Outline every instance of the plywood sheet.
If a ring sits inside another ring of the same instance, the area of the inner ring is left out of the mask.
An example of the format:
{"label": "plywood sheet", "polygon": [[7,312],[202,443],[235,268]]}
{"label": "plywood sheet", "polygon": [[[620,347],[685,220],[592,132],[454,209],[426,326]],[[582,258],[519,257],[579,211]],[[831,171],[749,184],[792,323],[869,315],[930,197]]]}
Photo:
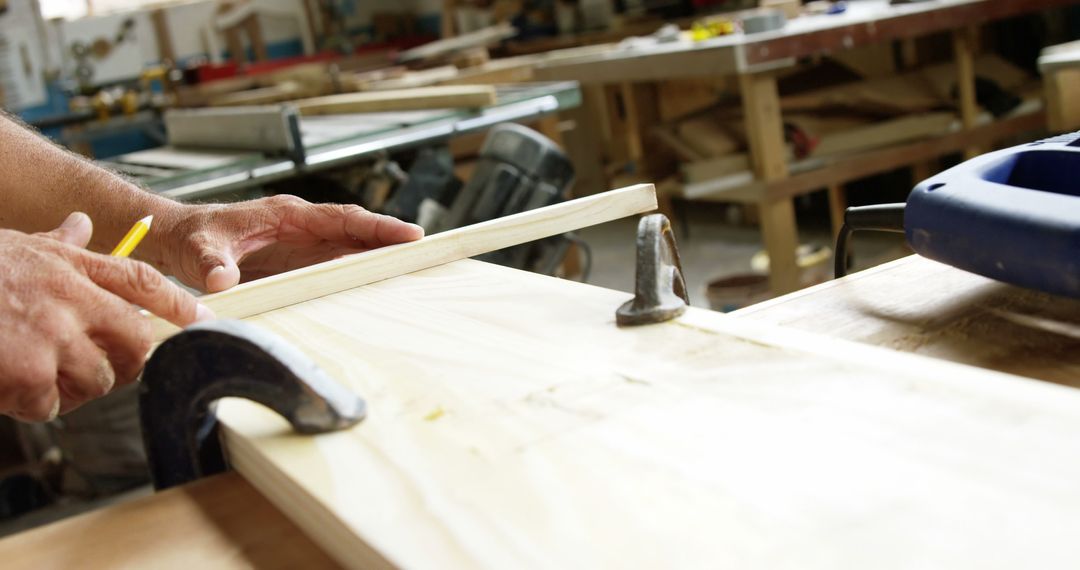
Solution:
{"label": "plywood sheet", "polygon": [[230,399],[221,407],[230,459],[236,468],[334,557],[350,567],[631,568],[686,567],[745,568],[1049,568],[1070,566],[1080,554],[1080,397],[1070,389],[747,322],[696,309],[674,322],[629,330],[614,326],[614,309],[630,295],[465,260],[249,318],[303,348],[333,375],[367,398],[371,416],[352,430],[312,438],[291,434],[283,422],[255,404]]}

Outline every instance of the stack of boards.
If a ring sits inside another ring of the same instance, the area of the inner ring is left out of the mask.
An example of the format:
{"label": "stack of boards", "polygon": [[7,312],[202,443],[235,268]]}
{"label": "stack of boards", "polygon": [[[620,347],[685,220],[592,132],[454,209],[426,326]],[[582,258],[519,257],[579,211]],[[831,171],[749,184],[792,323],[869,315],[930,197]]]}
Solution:
{"label": "stack of boards", "polygon": [[[343,566],[355,568],[709,567],[760,568],[1063,567],[1080,557],[1080,396],[1067,388],[755,323],[693,308],[675,321],[634,328],[618,328],[613,315],[629,294],[467,260],[470,230],[440,240],[438,235],[394,251],[404,262],[400,276],[359,277],[355,259],[382,266],[378,251],[354,257],[347,281],[311,300],[281,299],[282,287],[308,289],[303,274],[287,275],[253,295],[263,307],[238,316],[285,337],[368,402],[370,416],[351,430],[312,437],[293,434],[285,421],[250,401],[225,400],[219,408],[231,464]],[[648,210],[652,187],[623,190],[533,218],[508,222],[521,240],[538,226],[583,215],[587,224]],[[233,299],[219,297],[210,304],[227,315]],[[498,245],[499,222],[483,231]],[[429,240],[439,253],[425,253]]]}

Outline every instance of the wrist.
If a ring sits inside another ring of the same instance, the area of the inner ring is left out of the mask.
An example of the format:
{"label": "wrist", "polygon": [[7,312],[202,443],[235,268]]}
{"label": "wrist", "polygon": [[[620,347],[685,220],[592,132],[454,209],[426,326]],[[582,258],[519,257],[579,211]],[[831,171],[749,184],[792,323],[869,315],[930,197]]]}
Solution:
{"label": "wrist", "polygon": [[137,206],[142,216],[153,215],[151,229],[142,243],[135,251],[134,257],[151,264],[163,272],[170,272],[173,254],[183,241],[185,221],[197,207],[177,202],[140,189],[143,198]]}

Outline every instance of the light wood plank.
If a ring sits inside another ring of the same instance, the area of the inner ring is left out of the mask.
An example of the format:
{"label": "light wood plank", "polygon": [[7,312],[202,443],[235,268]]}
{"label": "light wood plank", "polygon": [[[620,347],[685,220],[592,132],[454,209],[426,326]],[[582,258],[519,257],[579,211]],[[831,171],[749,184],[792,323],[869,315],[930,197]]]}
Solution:
{"label": "light wood plank", "polygon": [[494,104],[497,99],[495,87],[490,85],[463,85],[455,86],[421,87],[409,89],[340,94],[299,100],[292,103],[303,116],[320,115],[393,111],[448,108],[477,108]]}
{"label": "light wood plank", "polygon": [[464,260],[255,317],[250,321],[285,336],[370,402],[370,417],[350,431],[308,438],[292,434],[283,422],[256,405],[230,400],[221,405],[231,463],[343,564],[354,567],[631,568],[684,567],[751,568],[1065,568],[1080,556],[1080,486],[1080,394],[1069,389],[770,327],[693,308],[676,322],[633,329],[617,329],[612,313],[629,295]]}
{"label": "light wood plank", "polygon": [[[243,318],[407,273],[462,259],[656,209],[657,205],[654,186],[650,184],[640,184],[431,235],[418,241],[389,246],[246,283],[219,293],[204,296],[200,299],[221,318]],[[176,332],[176,327],[154,316],[153,323],[156,338],[160,340]]]}
{"label": "light wood plank", "polygon": [[909,257],[737,311],[736,316],[865,343],[1080,388],[1080,301],[1018,288],[917,256]]}
{"label": "light wood plank", "polygon": [[0,540],[0,557],[6,570],[67,570],[73,568],[184,570],[199,568],[222,570],[282,569],[329,570],[340,568],[293,523],[236,473],[228,473],[125,503],[67,519]]}

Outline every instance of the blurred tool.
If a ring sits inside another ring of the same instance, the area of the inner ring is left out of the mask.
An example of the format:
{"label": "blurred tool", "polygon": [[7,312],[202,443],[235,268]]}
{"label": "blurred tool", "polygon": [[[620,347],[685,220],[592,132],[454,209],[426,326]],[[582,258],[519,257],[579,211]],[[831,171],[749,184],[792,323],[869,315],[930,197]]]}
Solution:
{"label": "blurred tool", "polygon": [[847,269],[847,246],[853,232],[862,230],[904,232],[910,247],[922,256],[990,278],[1041,291],[1080,298],[1080,194],[1074,173],[1080,170],[1080,132],[989,153],[968,161],[924,181],[913,190],[906,204],[890,204],[848,209],[836,248],[836,275],[843,276]]}
{"label": "blurred tool", "polygon": [[694,41],[701,41],[717,37],[734,34],[738,29],[735,21],[729,18],[722,16],[713,16],[695,21],[691,27],[691,36]]}
{"label": "blurred tool", "polygon": [[752,34],[769,32],[781,29],[786,25],[787,18],[781,10],[773,9],[761,9],[747,14],[741,18],[742,28],[745,34]]}

